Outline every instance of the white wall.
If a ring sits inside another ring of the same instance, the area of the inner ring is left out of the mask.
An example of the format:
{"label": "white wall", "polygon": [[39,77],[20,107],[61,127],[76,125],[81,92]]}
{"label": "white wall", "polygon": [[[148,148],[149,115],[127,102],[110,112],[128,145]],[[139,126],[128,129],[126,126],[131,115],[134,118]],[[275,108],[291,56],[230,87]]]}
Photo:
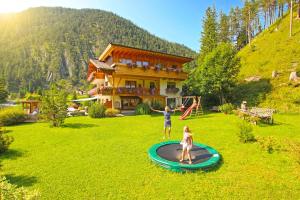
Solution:
{"label": "white wall", "polygon": [[[176,98],[176,102],[177,106],[181,105],[182,102],[180,94],[182,91],[182,89],[183,81],[176,81],[168,79],[160,79],[160,95],[165,96],[167,96],[167,98]],[[179,88],[179,92],[175,94],[167,94],[166,91],[167,86],[167,82],[174,82],[176,83],[176,87]]]}

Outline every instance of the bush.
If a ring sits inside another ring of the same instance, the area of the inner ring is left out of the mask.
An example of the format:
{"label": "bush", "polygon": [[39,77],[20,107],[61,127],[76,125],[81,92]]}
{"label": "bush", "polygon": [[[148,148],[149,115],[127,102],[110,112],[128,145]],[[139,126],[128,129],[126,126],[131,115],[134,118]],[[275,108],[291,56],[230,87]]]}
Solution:
{"label": "bush", "polygon": [[119,111],[121,110],[110,108],[108,108],[105,112],[105,116],[110,117],[114,117],[121,112]]}
{"label": "bush", "polygon": [[164,108],[161,102],[156,100],[155,100],[151,102],[151,107],[156,110],[162,110]]}
{"label": "bush", "polygon": [[40,199],[40,195],[38,191],[36,190],[30,191],[22,187],[18,187],[15,185],[11,184],[7,181],[5,177],[0,177],[0,199],[15,200],[36,200]]}
{"label": "bush", "polygon": [[14,138],[5,134],[5,129],[4,131],[3,127],[0,127],[0,153],[2,153],[6,151],[6,149],[7,151],[9,146],[14,140]]}
{"label": "bush", "polygon": [[24,122],[26,120],[27,116],[24,111],[18,108],[5,108],[0,110],[0,124],[7,126],[12,125],[13,125]]}
{"label": "bush", "polygon": [[52,84],[49,90],[46,90],[44,96],[43,94],[42,103],[42,112],[45,116],[46,120],[50,122],[52,126],[57,127],[61,126],[64,122],[64,121],[67,116],[67,93],[64,89],[60,87],[55,84]]}
{"label": "bush", "polygon": [[226,103],[228,104],[224,104],[220,106],[219,105],[219,110],[224,113],[227,114],[232,114],[233,113],[234,107],[231,103]]}
{"label": "bush", "polygon": [[146,115],[150,114],[150,108],[148,104],[144,103],[141,103],[137,105],[135,109],[135,114],[140,115]]}
{"label": "bush", "polygon": [[25,98],[27,100],[41,100],[41,96],[39,94],[33,93],[26,93]]}
{"label": "bush", "polygon": [[96,102],[97,103],[93,103],[88,109],[88,113],[91,118],[101,118],[105,117],[105,113],[106,109],[104,105]]}
{"label": "bush", "polygon": [[239,124],[239,131],[238,135],[240,142],[246,143],[250,142],[254,142],[255,140],[254,134],[252,132],[253,130],[252,125],[247,122],[244,121]]}
{"label": "bush", "polygon": [[273,153],[275,151],[280,151],[282,149],[280,144],[278,140],[275,138],[271,136],[266,136],[268,137],[258,137],[257,140],[262,150],[267,151],[269,153]]}

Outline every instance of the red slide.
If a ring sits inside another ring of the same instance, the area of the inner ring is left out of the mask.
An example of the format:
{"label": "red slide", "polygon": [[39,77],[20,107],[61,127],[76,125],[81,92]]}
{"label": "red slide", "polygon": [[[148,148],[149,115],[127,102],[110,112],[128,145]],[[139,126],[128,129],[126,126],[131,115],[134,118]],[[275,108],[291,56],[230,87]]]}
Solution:
{"label": "red slide", "polygon": [[195,103],[191,105],[184,113],[180,118],[180,120],[184,120],[189,114],[190,116],[191,111],[192,113],[193,108],[197,107],[197,104]]}

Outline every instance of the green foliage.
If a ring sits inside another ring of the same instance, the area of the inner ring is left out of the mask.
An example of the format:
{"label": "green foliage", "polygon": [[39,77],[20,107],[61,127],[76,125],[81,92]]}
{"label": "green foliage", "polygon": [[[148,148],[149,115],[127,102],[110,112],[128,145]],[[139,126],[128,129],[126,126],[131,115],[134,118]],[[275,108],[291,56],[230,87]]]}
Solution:
{"label": "green foliage", "polygon": [[0,124],[7,126],[12,125],[13,125],[24,122],[26,120],[27,116],[24,111],[19,108],[3,108],[5,109],[0,109]]}
{"label": "green foliage", "polygon": [[76,91],[73,91],[72,96],[72,100],[77,100],[78,99]]}
{"label": "green foliage", "polygon": [[25,98],[27,100],[41,100],[41,95],[40,95],[36,93],[26,93]]}
{"label": "green foliage", "polygon": [[1,42],[0,43],[0,74],[4,74],[10,92],[20,92],[23,94],[44,89],[48,84],[47,79],[52,80],[55,82],[61,79],[67,79],[73,85],[80,87],[84,87],[87,74],[87,61],[93,57],[98,57],[110,42],[120,44],[186,56],[194,56],[195,52],[183,45],[169,42],[153,35],[129,21],[110,12],[92,9],[81,9],[81,10],[57,7],[40,7],[38,8],[32,8],[17,14],[11,15],[11,17],[0,17]]}
{"label": "green foliage", "polygon": [[107,110],[106,108],[105,115],[107,117],[114,117],[121,112],[119,111],[121,110],[109,108]]}
{"label": "green foliage", "polygon": [[5,177],[0,177],[0,199],[7,200],[37,200],[41,198],[40,193],[36,190],[30,191],[22,187],[18,187],[8,182]]}
{"label": "green foliage", "polygon": [[217,46],[219,41],[218,31],[218,26],[216,9],[214,8],[208,7],[206,11],[205,17],[203,20],[202,30],[201,37],[201,44],[199,57],[198,64],[201,64],[206,56],[207,55],[214,50]]}
{"label": "green foliage", "polygon": [[238,135],[240,142],[245,143],[252,142],[256,141],[255,137],[253,133],[253,129],[252,125],[245,121],[243,121],[238,125],[239,129]]}
{"label": "green foliage", "polygon": [[275,151],[279,151],[283,148],[282,147],[280,143],[279,140],[272,136],[267,136],[265,137],[257,137],[257,139],[258,143],[262,150],[263,150],[269,153],[273,153]]}
{"label": "green foliage", "polygon": [[88,113],[91,118],[101,118],[105,117],[105,113],[106,109],[104,105],[96,102],[92,104],[91,105],[88,109]]}
{"label": "green foliage", "polygon": [[5,85],[5,81],[2,79],[0,79],[0,103],[1,103],[5,102],[7,97],[8,97],[8,92]]}
{"label": "green foliage", "polygon": [[151,110],[150,112],[150,108],[148,104],[144,103],[141,103],[137,105],[135,109],[135,114],[140,115],[146,115],[150,114]]}
{"label": "green foliage", "polygon": [[62,88],[58,87],[56,84],[52,84],[49,89],[45,91],[43,96],[42,99],[42,112],[46,118],[46,120],[50,122],[51,126],[57,127],[61,126],[64,122],[64,121],[67,116],[67,95],[66,91]]}
{"label": "green foliage", "polygon": [[210,53],[206,56],[203,62],[191,76],[194,76],[193,81],[194,87],[198,88],[199,92],[204,96],[208,94],[213,94],[219,98],[220,105],[224,102],[224,99],[228,99],[231,91],[235,85],[237,81],[237,76],[239,72],[240,64],[240,60],[236,55],[236,51],[234,47],[230,44],[222,43]]}
{"label": "green foliage", "polygon": [[151,100],[151,107],[156,110],[160,110],[164,109],[164,108],[161,102],[157,100],[153,100],[152,102]]}
{"label": "green foliage", "polygon": [[232,114],[234,109],[234,105],[231,104],[231,103],[228,103],[224,104],[218,107],[220,111],[226,114]]}
{"label": "green foliage", "polygon": [[14,138],[12,136],[8,136],[5,132],[6,132],[4,128],[2,127],[0,127],[0,153],[2,153],[8,150],[9,145],[14,141]]}

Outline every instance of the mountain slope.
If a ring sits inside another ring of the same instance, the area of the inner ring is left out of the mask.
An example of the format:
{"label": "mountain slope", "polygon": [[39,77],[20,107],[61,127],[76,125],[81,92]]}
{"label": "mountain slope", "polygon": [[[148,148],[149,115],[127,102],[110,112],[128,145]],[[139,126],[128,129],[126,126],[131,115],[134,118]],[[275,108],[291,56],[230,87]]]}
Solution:
{"label": "mountain slope", "polygon": [[4,75],[8,83],[9,90],[15,92],[21,91],[22,92],[28,91],[41,90],[46,82],[46,78],[49,72],[53,72],[54,80],[67,79],[71,81],[73,85],[79,84],[86,78],[87,64],[89,58],[99,56],[102,51],[110,42],[131,46],[186,56],[194,56],[195,52],[184,46],[161,39],[138,27],[131,22],[112,13],[104,11],[91,9],[85,9],[53,8],[42,7],[29,9],[23,12],[11,15],[0,15],[0,73]]}
{"label": "mountain slope", "polygon": [[[242,66],[240,74],[240,79],[243,80],[248,77],[255,76],[261,76],[261,80],[257,82],[246,83],[242,82],[238,89],[240,93],[237,97],[240,101],[244,99],[249,101],[252,106],[260,104],[261,106],[277,108],[279,111],[300,112],[300,87],[295,83],[289,83],[289,76],[291,71],[295,70],[299,72],[300,68],[300,20],[295,19],[293,26],[293,37],[289,37],[289,15],[286,15],[283,19],[278,21],[272,26],[254,39],[251,47],[248,45],[238,53],[241,58]],[[272,79],[272,71],[277,70],[280,76]]]}

